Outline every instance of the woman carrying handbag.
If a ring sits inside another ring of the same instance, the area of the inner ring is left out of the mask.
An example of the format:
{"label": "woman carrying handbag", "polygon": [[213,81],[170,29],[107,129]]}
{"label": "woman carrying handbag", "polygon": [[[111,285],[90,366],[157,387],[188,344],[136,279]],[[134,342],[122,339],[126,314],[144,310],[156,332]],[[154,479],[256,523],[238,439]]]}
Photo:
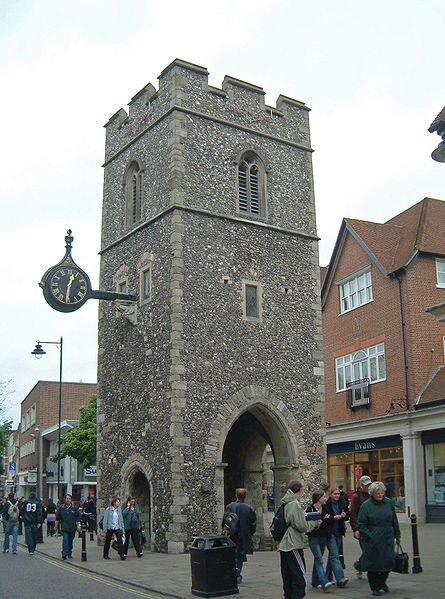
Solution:
{"label": "woman carrying handbag", "polygon": [[125,541],[123,549],[124,556],[127,556],[129,541],[131,537],[138,558],[143,556],[140,540],[141,521],[140,516],[140,510],[136,502],[135,498],[130,496],[127,500],[125,509],[123,508],[122,513],[125,529]]}

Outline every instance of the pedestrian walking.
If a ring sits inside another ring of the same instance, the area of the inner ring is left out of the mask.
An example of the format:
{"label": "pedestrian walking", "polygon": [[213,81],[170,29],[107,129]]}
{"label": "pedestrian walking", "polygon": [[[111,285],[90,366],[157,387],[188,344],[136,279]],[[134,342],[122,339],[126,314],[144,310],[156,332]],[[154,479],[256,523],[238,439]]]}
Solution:
{"label": "pedestrian walking", "polygon": [[[361,549],[362,545],[360,538],[360,533],[358,529],[358,516],[361,505],[369,498],[368,488],[372,482],[370,477],[364,474],[359,481],[359,489],[352,495],[350,506],[350,523],[354,538],[359,541],[360,547]],[[361,559],[361,555],[354,563],[354,568],[356,569],[358,577],[362,578]]]}
{"label": "pedestrian walking", "polygon": [[5,527],[5,534],[3,548],[3,553],[9,553],[10,540],[10,536],[12,536],[12,553],[17,555],[17,548],[18,524],[20,513],[20,507],[19,502],[15,497],[14,493],[10,492],[8,499],[2,507],[2,516]]}
{"label": "pedestrian walking", "polygon": [[247,489],[243,488],[237,488],[235,492],[236,501],[228,504],[225,511],[231,513],[235,513],[238,518],[238,528],[235,541],[236,545],[235,556],[235,560],[237,575],[237,580],[238,584],[242,584],[242,571],[243,565],[247,560],[247,555],[253,554],[253,542],[252,537],[256,529],[256,513],[253,507],[246,502],[247,493]]}
{"label": "pedestrian walking", "polygon": [[329,554],[326,570],[326,575],[329,581],[332,581],[334,575],[338,587],[344,587],[349,581],[344,575],[342,566],[339,555],[340,547],[342,543],[342,539],[346,532],[345,522],[349,520],[349,510],[345,499],[341,497],[341,493],[339,487],[332,487],[325,508],[329,518],[328,522],[331,528],[330,533],[330,537],[327,541],[327,545]]}
{"label": "pedestrian walking", "polygon": [[103,559],[110,559],[109,552],[112,536],[115,535],[118,543],[118,550],[121,560],[126,560],[123,549],[123,537],[124,525],[120,503],[120,497],[113,497],[110,506],[106,508],[103,519],[103,523],[102,526],[105,533],[105,540],[103,552]]}
{"label": "pedestrian walking", "polygon": [[[327,501],[327,495],[322,489],[313,493],[312,498],[312,504],[306,509],[306,513],[319,513],[322,523],[319,528],[315,528],[313,531],[308,533],[308,538],[309,546],[312,552],[314,559],[312,574],[312,587],[326,591],[332,586],[332,582],[328,581],[323,563],[323,556],[327,543],[327,536],[331,537],[330,527],[327,521],[329,517],[326,512],[325,506]],[[325,513],[323,521],[323,508]]]}
{"label": "pedestrian walking", "polygon": [[54,530],[56,534],[60,526],[62,534],[62,560],[72,559],[73,543],[75,537],[76,531],[81,532],[81,517],[80,510],[72,504],[72,496],[69,494],[65,494],[65,503],[58,508],[56,513],[55,526]]}
{"label": "pedestrian walking", "polygon": [[31,493],[28,498],[24,500],[22,507],[22,514],[25,531],[25,538],[29,554],[34,556],[37,540],[37,532],[41,525],[43,520],[42,517],[41,505],[37,499],[35,493]]}
{"label": "pedestrian walking", "polygon": [[280,554],[281,573],[283,582],[284,595],[284,599],[303,599],[307,590],[306,573],[303,549],[307,546],[307,540],[304,534],[310,532],[322,524],[322,520],[310,521],[306,520],[305,514],[300,504],[300,500],[303,492],[303,486],[301,482],[294,480],[289,483],[286,493],[280,503],[285,505],[284,510],[285,521],[289,525],[283,537],[278,546]]}
{"label": "pedestrian walking", "polygon": [[89,496],[82,506],[82,513],[84,520],[88,525],[88,532],[92,533],[96,531],[96,517],[97,515],[95,502],[93,497]]}
{"label": "pedestrian walking", "polygon": [[125,540],[123,549],[123,553],[125,557],[127,556],[129,543],[131,537],[136,554],[138,558],[143,556],[140,540],[141,523],[140,510],[136,502],[135,498],[131,496],[127,498],[126,505],[122,510],[122,514],[124,523],[125,536]]}
{"label": "pedestrian walking", "polygon": [[358,528],[363,552],[361,560],[361,569],[368,572],[368,581],[373,595],[378,596],[390,591],[386,583],[389,573],[394,566],[395,561],[394,540],[400,542],[400,530],[393,502],[385,496],[386,487],[382,482],[376,481],[369,486],[368,491],[370,498],[362,504],[358,517]]}
{"label": "pedestrian walking", "polygon": [[49,499],[47,503],[46,510],[47,515],[46,519],[47,523],[47,536],[53,536],[55,533],[55,524],[57,507],[56,506],[52,499]]}

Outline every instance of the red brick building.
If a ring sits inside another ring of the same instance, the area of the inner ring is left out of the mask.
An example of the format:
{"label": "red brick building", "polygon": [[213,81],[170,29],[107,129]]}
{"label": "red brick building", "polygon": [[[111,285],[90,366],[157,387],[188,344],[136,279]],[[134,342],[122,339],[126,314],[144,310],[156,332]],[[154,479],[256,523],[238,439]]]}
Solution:
{"label": "red brick building", "polygon": [[[49,457],[57,453],[59,393],[59,382],[45,381],[38,381],[21,403],[21,415],[19,443],[19,463],[16,467],[16,493],[20,496],[27,496],[33,491],[46,501],[49,496],[56,500],[57,494],[57,464],[49,461]],[[91,395],[97,393],[97,387],[95,383],[79,383],[63,382],[62,387],[61,418],[61,435],[79,421],[79,408],[87,404]],[[84,486],[89,482],[78,480],[77,465],[73,465],[70,458],[64,458],[61,463],[61,491],[75,494],[75,486]],[[91,482],[92,487],[95,483],[95,478]]]}
{"label": "red brick building", "polygon": [[361,474],[368,474],[375,480],[384,480],[399,512],[408,514],[415,512],[420,519],[445,521],[445,376],[444,357],[445,323],[437,321],[426,309],[445,302],[445,201],[427,198],[383,224],[344,218],[329,265],[323,272],[322,293],[329,482],[342,485],[352,493]]}

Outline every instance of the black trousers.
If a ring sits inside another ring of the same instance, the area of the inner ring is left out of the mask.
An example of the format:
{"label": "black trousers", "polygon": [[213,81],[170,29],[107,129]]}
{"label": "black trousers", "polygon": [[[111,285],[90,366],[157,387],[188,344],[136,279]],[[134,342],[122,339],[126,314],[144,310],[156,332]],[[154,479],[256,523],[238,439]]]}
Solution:
{"label": "black trousers", "polygon": [[119,554],[122,558],[124,554],[123,548],[122,537],[122,530],[111,529],[107,529],[105,535],[105,540],[103,552],[103,556],[106,557],[108,556],[111,542],[113,536],[115,533],[118,544]]}
{"label": "black trousers", "polygon": [[296,549],[286,552],[280,550],[281,575],[282,575],[284,595],[284,599],[303,599],[306,593],[306,570],[303,551],[302,549]]}
{"label": "black trousers", "polygon": [[139,528],[134,528],[130,529],[125,529],[125,541],[123,549],[123,553],[127,556],[130,537],[130,535],[137,555],[142,554],[142,549],[140,543],[140,533]]}
{"label": "black trousers", "polygon": [[382,572],[368,572],[368,580],[371,590],[381,590],[387,579],[390,571]]}

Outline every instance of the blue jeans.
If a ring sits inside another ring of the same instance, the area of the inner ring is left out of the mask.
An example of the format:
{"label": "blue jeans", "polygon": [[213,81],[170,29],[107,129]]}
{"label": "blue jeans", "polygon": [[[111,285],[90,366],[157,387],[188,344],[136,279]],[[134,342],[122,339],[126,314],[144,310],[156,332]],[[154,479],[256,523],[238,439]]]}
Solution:
{"label": "blue jeans", "polygon": [[18,526],[18,522],[14,522],[6,521],[5,534],[3,549],[4,551],[9,550],[9,536],[12,535],[12,549],[13,553],[17,553],[17,548]]}
{"label": "blue jeans", "polygon": [[326,570],[326,577],[332,580],[332,573],[333,573],[337,583],[341,581],[344,577],[344,574],[339,557],[338,550],[338,544],[341,538],[333,534],[327,541],[327,546],[329,554]]}
{"label": "blue jeans", "polygon": [[36,547],[37,533],[37,526],[33,524],[25,524],[25,538],[29,553],[34,553]]}
{"label": "blue jeans", "polygon": [[313,568],[312,573],[312,586],[316,588],[319,584],[323,586],[329,581],[325,573],[323,565],[323,554],[326,547],[327,540],[325,537],[321,537],[309,536],[309,546],[313,554],[314,558]]}
{"label": "blue jeans", "polygon": [[75,532],[68,532],[62,531],[62,556],[72,556],[73,545],[73,541],[76,533]]}
{"label": "blue jeans", "polygon": [[244,556],[240,550],[236,546],[235,553],[235,562],[237,573],[237,577],[241,582],[242,578],[241,573],[244,561]]}

